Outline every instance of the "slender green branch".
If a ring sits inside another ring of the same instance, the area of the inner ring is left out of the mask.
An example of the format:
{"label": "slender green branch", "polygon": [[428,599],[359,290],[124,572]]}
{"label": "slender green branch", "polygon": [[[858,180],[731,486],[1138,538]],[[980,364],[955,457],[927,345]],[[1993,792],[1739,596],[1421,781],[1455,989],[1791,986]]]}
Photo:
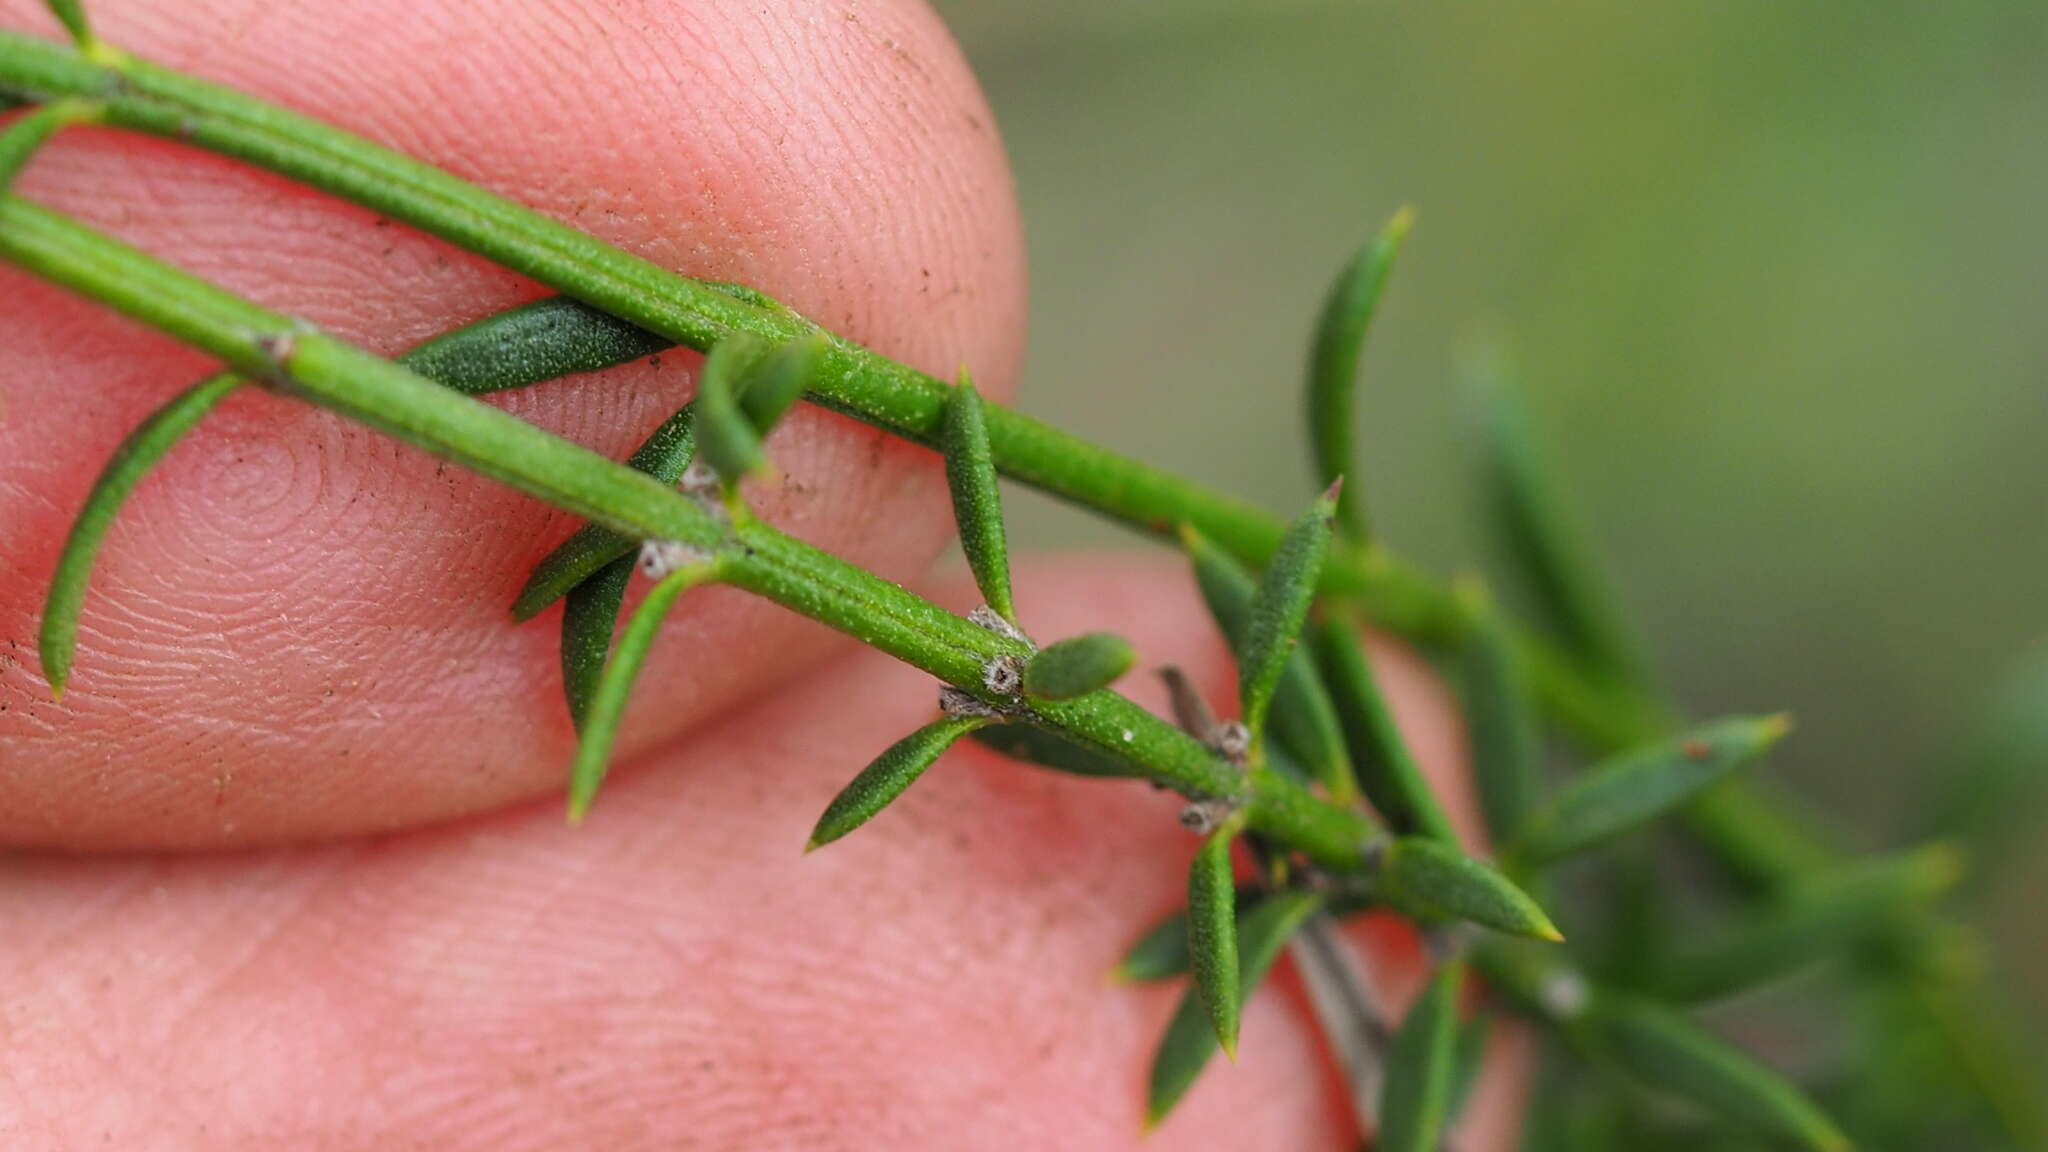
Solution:
{"label": "slender green branch", "polygon": [[[981,699],[995,715],[1032,725],[1194,799],[1223,801],[1251,831],[1334,869],[1368,872],[1403,911],[1440,910],[1555,937],[1546,917],[1506,880],[1433,841],[1376,842],[1371,820],[1258,763],[1246,774],[1208,746],[1105,689],[1054,700],[997,688],[988,669],[1030,652],[1021,639],[961,618],[752,519],[741,507],[712,505],[428,383],[418,375],[226,294],[55,215],[12,198],[0,199],[0,256],[215,354],[235,370],[338,411],[584,516],[616,541],[661,541],[697,555],[694,575],[733,584],[849,634]],[[198,145],[333,193],[492,259],[565,294],[543,318],[569,327],[534,334],[546,375],[604,366],[676,343],[704,352],[742,336],[782,344],[806,335],[824,343],[811,399],[921,444],[940,445],[955,388],[833,335],[758,292],[681,277],[439,171],[306,118],[130,57],[92,38],[74,4],[64,5],[80,50],[0,32],[0,106],[45,101],[0,150],[0,183],[54,128],[83,117]],[[1266,565],[1282,546],[1284,522],[1248,505],[994,405],[985,416],[987,456],[1002,473],[1154,534],[1190,524],[1242,561]],[[1569,642],[1561,648],[1524,629],[1501,628],[1496,657],[1525,676],[1548,715],[1598,749],[1619,750],[1671,729],[1673,717],[1641,677],[1641,661],[1579,555],[1568,550],[1533,557]],[[1317,590],[1352,602],[1379,624],[1423,643],[1464,645],[1473,638],[1474,607],[1363,537],[1363,517],[1353,517],[1354,538],[1332,547]],[[1826,1148],[1839,1138],[1802,1101],[1667,1016],[1608,997],[1605,1036],[1619,1047],[1679,1060],[1694,1095],[1717,1107],[1761,1109]],[[1686,810],[1692,829],[1736,877],[1768,891],[1831,860],[1832,852],[1758,791],[1730,780]],[[620,665],[596,684],[598,710],[572,792],[572,811],[589,802],[636,663],[667,604],[690,579],[667,582],[632,626]],[[1346,417],[1318,421],[1326,471],[1341,471],[1357,342],[1372,302],[1359,298],[1319,363],[1324,411]],[[234,384],[226,378],[201,387],[130,441],[147,451],[186,428]],[[596,680],[601,644],[569,653],[571,682]],[[1904,934],[1933,941],[1949,927],[1921,909]],[[1230,921],[1227,863],[1209,896],[1218,924]],[[1555,507],[1540,501],[1514,509],[1520,526],[1555,518]],[[1531,997],[1497,966],[1492,974],[1512,999]],[[116,457],[112,503],[133,483]],[[594,335],[586,344],[560,338],[588,320]],[[1261,687],[1269,694],[1281,665],[1271,660]],[[1376,294],[1384,266],[1358,280]],[[104,532],[89,510],[78,531]],[[449,346],[453,366],[470,362],[466,350]],[[1510,491],[1544,493],[1524,476]],[[65,669],[45,658],[57,686]]]}
{"label": "slender green branch", "polygon": [[[655,334],[702,351],[736,331],[783,341],[815,329],[808,322],[759,295],[681,277],[433,168],[296,113],[116,52],[88,53],[0,30],[0,92],[45,100],[78,97],[97,99],[105,123],[183,141],[255,164],[393,217],[494,260]],[[1189,523],[1232,553],[1256,565],[1270,558],[1286,531],[1282,520],[1227,496],[1084,441],[994,404],[986,413],[993,458],[1005,474],[1155,534]],[[1655,701],[1628,685],[1588,670],[1540,637],[1518,630],[1512,636],[1538,700],[1551,716],[1601,751],[1615,751],[1670,728],[1669,718]],[[937,442],[950,389],[943,383],[835,336],[815,382],[813,400],[923,443]],[[1419,642],[1447,643],[1465,635],[1469,621],[1456,598],[1380,548],[1337,547],[1323,570],[1323,591],[1355,597],[1375,622]],[[1743,847],[1727,829],[1704,817],[1697,820],[1716,849]]]}
{"label": "slender green branch", "polygon": [[404,368],[238,298],[47,210],[9,196],[0,200],[0,258],[91,298],[224,360],[234,371],[329,407],[637,539],[674,541],[719,557],[720,578],[835,628],[1076,743],[1109,751],[1138,765],[1147,779],[1192,796],[1241,796],[1251,827],[1332,868],[1364,867],[1374,827],[1364,814],[1325,802],[1277,772],[1243,776],[1203,744],[1107,689],[1064,701],[1029,701],[993,696],[983,683],[985,668],[999,657],[1024,657],[1029,649],[757,521],[733,524],[653,478],[444,388]]}
{"label": "slender green branch", "polygon": [[[104,122],[194,144],[263,167],[393,217],[494,260],[653,333],[702,351],[738,331],[781,342],[814,329],[794,313],[759,296],[681,277],[419,162],[261,100],[113,52],[87,53],[0,30],[0,92],[46,100],[80,97],[99,100]],[[992,453],[1003,473],[1142,529],[1161,534],[1187,522],[1248,563],[1263,564],[1277,548],[1286,528],[1280,519],[1232,498],[1091,444],[993,404],[986,413]],[[1601,751],[1619,750],[1670,728],[1670,718],[1656,701],[1630,685],[1592,671],[1534,634],[1518,630],[1511,636],[1539,701],[1550,716]],[[949,386],[842,339],[832,338],[812,397],[823,404],[926,444],[939,440]],[[1323,591],[1357,598],[1374,621],[1415,641],[1440,643],[1462,639],[1469,622],[1455,597],[1382,549],[1340,545],[1324,568]],[[1720,854],[1754,849],[1728,821],[1693,815],[1694,826]],[[1759,867],[1777,866],[1811,851],[1810,836],[1777,818],[1784,835],[1775,856],[1751,859]],[[1729,805],[1767,807],[1738,787],[1723,793]]]}
{"label": "slender green branch", "polygon": [[[782,342],[813,329],[804,319],[764,298],[681,277],[449,175],[306,117],[140,60],[98,61],[59,46],[0,30],[0,91],[47,99],[79,94],[103,100],[105,122],[234,156],[380,212],[499,262],[592,306],[701,352],[731,333],[744,332]],[[986,422],[995,461],[1004,474],[1144,530],[1163,535],[1188,522],[1239,558],[1256,565],[1269,559],[1286,531],[1283,520],[1229,496],[1092,444],[1005,408],[989,405]],[[813,400],[928,445],[939,440],[949,385],[835,337],[814,384]],[[1467,622],[1456,598],[1383,549],[1339,545],[1323,571],[1323,591],[1357,597],[1376,623],[1417,641],[1442,643],[1462,636]],[[1537,692],[1563,721],[1606,747],[1644,705],[1613,685],[1595,681],[1534,637],[1522,636]]]}

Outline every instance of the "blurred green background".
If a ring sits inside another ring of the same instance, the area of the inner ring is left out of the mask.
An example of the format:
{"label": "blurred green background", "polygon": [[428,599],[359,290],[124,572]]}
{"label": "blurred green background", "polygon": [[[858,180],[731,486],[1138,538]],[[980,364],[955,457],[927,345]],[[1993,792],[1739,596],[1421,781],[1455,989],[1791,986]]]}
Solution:
{"label": "blurred green background", "polygon": [[[1023,407],[1060,425],[1289,511],[1311,491],[1296,398],[1305,341],[1325,284],[1352,248],[1404,202],[1420,213],[1369,345],[1361,435],[1372,510],[1394,545],[1444,573],[1486,558],[1464,411],[1448,371],[1459,336],[1492,315],[1516,334],[1537,405],[1666,681],[1696,713],[1791,708],[1801,730],[1773,770],[1856,843],[1891,844],[1910,835],[1986,695],[2048,628],[2048,324],[2048,4],[1559,1],[1542,4],[938,0],[983,79],[1013,156],[1033,261],[1032,330]],[[2038,914],[2048,851],[2031,850],[1999,885],[2000,931],[2010,957],[2048,956],[2048,917]],[[1018,537],[1034,545],[1110,542],[1118,533],[1038,498],[1018,498]],[[2016,964],[2030,1000],[2048,1004],[2048,963]]]}

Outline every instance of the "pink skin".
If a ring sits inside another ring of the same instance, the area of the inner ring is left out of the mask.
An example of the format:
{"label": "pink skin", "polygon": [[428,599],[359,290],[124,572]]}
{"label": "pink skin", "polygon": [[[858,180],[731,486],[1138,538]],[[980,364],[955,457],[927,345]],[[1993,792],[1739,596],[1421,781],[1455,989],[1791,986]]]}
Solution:
{"label": "pink skin", "polygon": [[[72,692],[52,706],[32,655],[41,595],[68,522],[106,454],[129,426],[208,366],[160,338],[8,271],[0,277],[0,841],[32,850],[0,862],[0,1143],[10,1147],[1136,1148],[1145,1064],[1173,994],[1106,986],[1101,975],[1135,933],[1178,901],[1189,844],[1169,799],[1141,786],[1063,780],[963,750],[866,830],[808,858],[798,852],[815,814],[864,758],[931,713],[930,680],[765,604],[722,591],[688,597],[643,678],[618,769],[582,830],[562,826],[558,792],[572,739],[558,706],[554,618],[514,627],[503,613],[524,572],[573,522],[330,416],[257,394],[233,400],[143,486],[110,538],[88,608]],[[971,76],[935,18],[916,4],[464,2],[101,2],[92,11],[107,37],[147,55],[282,100],[446,166],[688,273],[751,282],[892,355],[944,375],[966,361],[993,396],[1008,394],[1021,341],[1022,257],[1001,149]],[[319,196],[170,145],[80,131],[39,157],[21,190],[271,305],[387,351],[535,293],[534,286]],[[949,532],[938,469],[929,455],[816,411],[799,411],[772,445],[787,481],[757,498],[779,525],[891,577],[916,581]],[[1289,972],[1248,1008],[1240,1066],[1217,1065],[1145,1148],[1345,1148],[1355,1138]],[[1042,636],[1114,626],[1153,663],[1181,662],[1223,700],[1229,667],[1176,563],[1096,558],[1022,568],[1021,606]],[[507,397],[506,408],[617,455],[689,394],[690,357]],[[1427,765],[1469,815],[1456,713],[1415,661],[1385,648],[1396,709]],[[1526,1043],[1510,1033],[1479,1091],[1469,1149],[1506,1148]],[[1418,959],[1405,930],[1363,931],[1397,1000],[1412,994]],[[31,0],[0,0],[0,25],[50,28]]]}

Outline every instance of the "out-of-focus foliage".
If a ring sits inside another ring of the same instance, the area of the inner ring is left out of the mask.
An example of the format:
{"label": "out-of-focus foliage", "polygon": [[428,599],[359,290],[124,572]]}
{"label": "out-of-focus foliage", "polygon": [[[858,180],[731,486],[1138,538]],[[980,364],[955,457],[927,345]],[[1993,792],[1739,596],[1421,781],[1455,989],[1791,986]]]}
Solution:
{"label": "out-of-focus foliage", "polygon": [[[1513,330],[1535,401],[1664,684],[1699,715],[1780,706],[1799,716],[1802,739],[1773,769],[1836,816],[1852,844],[1901,843],[2006,668],[2048,625],[2048,539],[2040,511],[2048,489],[2048,327],[2038,322],[2048,218],[2048,9],[2029,2],[1638,5],[1602,0],[1537,5],[1187,1],[1165,6],[938,0],[984,81],[1015,163],[1035,273],[1026,409],[1280,509],[1296,507],[1309,487],[1295,399],[1301,351],[1333,258],[1407,202],[1418,218],[1367,353],[1360,476],[1381,535],[1447,570],[1485,557],[1469,447],[1449,378],[1452,346],[1487,315]],[[2048,852],[2012,859],[1998,927],[2032,1000],[2047,998],[2048,927],[2028,893],[2048,879]],[[1033,541],[1115,539],[1108,529],[1020,494],[1014,529]]]}

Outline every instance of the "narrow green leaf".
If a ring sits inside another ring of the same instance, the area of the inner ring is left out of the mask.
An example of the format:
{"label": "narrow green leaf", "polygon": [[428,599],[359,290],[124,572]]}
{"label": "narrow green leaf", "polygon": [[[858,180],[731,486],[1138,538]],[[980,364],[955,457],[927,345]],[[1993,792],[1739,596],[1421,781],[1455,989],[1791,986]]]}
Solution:
{"label": "narrow green leaf", "polygon": [[[456,391],[477,394],[524,387],[563,375],[606,368],[670,346],[668,342],[570,299],[554,297],[500,312],[422,343],[395,358],[398,363]],[[241,379],[230,373],[212,377],[177,397],[140,425],[107,464],[74,525],[52,582],[42,624],[42,660],[58,696],[71,666],[79,617],[96,554],[120,507],[142,477]],[[585,528],[541,564],[520,601],[527,619],[610,561],[633,550],[638,543],[605,529]],[[692,452],[687,407],[656,431],[630,463],[670,483],[680,475]],[[606,625],[603,638],[608,646],[612,629]]]}
{"label": "narrow green leaf", "polygon": [[640,605],[629,621],[584,710],[579,747],[570,780],[568,814],[571,823],[579,822],[587,812],[606,773],[612,744],[634,683],[663,621],[679,596],[686,590],[719,577],[719,563],[714,559],[678,569],[660,581]]}
{"label": "narrow green leaf", "polygon": [[[1184,910],[1172,913],[1148,930],[1129,950],[1111,973],[1111,979],[1120,983],[1149,983],[1177,977],[1190,971],[1192,962],[1189,951],[1187,915]],[[1241,885],[1236,891],[1234,902],[1237,916],[1240,920],[1260,901],[1259,889]]]}
{"label": "narrow green leaf", "polygon": [[570,375],[600,371],[672,348],[673,342],[568,297],[546,297],[493,315],[430,339],[398,358],[418,373],[463,394],[479,395],[520,388]]}
{"label": "narrow green leaf", "polygon": [[1506,631],[1506,623],[1480,584],[1467,581],[1457,589],[1473,628],[1457,657],[1457,675],[1471,747],[1471,763],[1481,809],[1493,844],[1511,843],[1540,802],[1544,788],[1541,742],[1525,669],[1520,666]]}
{"label": "narrow green leaf", "polygon": [[1024,723],[1003,723],[976,730],[972,736],[974,740],[1005,756],[1071,775],[1102,778],[1125,778],[1143,776],[1142,769],[1127,760],[1098,749],[1073,742],[1046,730]]}
{"label": "narrow green leaf", "polygon": [[1005,529],[999,488],[985,421],[984,403],[964,371],[960,383],[947,400],[940,442],[954,511],[964,552],[985,604],[1014,626],[1018,623],[1012,596]]}
{"label": "narrow green leaf", "polygon": [[787,411],[803,394],[816,373],[827,344],[822,335],[814,333],[778,347],[751,370],[739,396],[740,405],[758,437],[765,439]]}
{"label": "narrow green leaf", "polygon": [[818,821],[805,848],[806,853],[830,843],[860,827],[908,789],[942,754],[963,736],[989,722],[986,717],[945,717],[923,726],[888,748],[836,795]]}
{"label": "narrow green leaf", "polygon": [[1252,604],[1239,660],[1240,700],[1245,723],[1257,739],[1262,734],[1269,708],[1312,603],[1331,533],[1336,499],[1341,489],[1341,480],[1328,489],[1289,528],[1260,583]]}
{"label": "narrow green leaf", "polygon": [[1846,1152],[1850,1143],[1833,1122],[1790,1080],[1704,1030],[1679,1013],[1648,1000],[1602,990],[1571,1024],[1573,1034],[1588,1054],[1647,1088],[1690,1101],[1718,1120],[1823,1152]]}
{"label": "narrow green leaf", "polygon": [[48,8],[80,48],[86,48],[96,41],[80,0],[46,0]]}
{"label": "narrow green leaf", "polygon": [[99,119],[101,108],[97,104],[75,99],[62,99],[37,107],[0,131],[0,193],[9,188],[28,161],[57,131],[65,126]]}
{"label": "narrow green leaf", "polygon": [[1367,650],[1359,637],[1359,623],[1344,614],[1335,614],[1311,627],[1312,649],[1343,728],[1350,761],[1365,795],[1395,831],[1431,837],[1455,845],[1456,832],[1408,748],[1379,689]]}
{"label": "narrow green leaf", "polygon": [[[1191,965],[1188,941],[1188,923],[1185,911],[1172,913],[1152,928],[1133,945],[1110,974],[1113,981],[1120,983],[1149,983],[1172,978],[1189,972]],[[1245,906],[1243,899],[1244,890],[1240,888],[1238,903],[1240,914]]]}
{"label": "narrow green leaf", "polygon": [[1025,666],[1023,688],[1028,697],[1053,700],[1070,699],[1108,686],[1130,669],[1136,658],[1136,652],[1124,638],[1110,633],[1095,632],[1063,640],[1034,653]]}
{"label": "narrow green leaf", "polygon": [[1473,1017],[1459,1028],[1454,1056],[1454,1069],[1447,1113],[1453,1121],[1462,1115],[1483,1066],[1491,1029],[1489,1018],[1482,1013]]}
{"label": "narrow green leaf", "polygon": [[628,585],[637,569],[637,556],[625,555],[614,560],[571,589],[564,600],[565,609],[562,617],[560,652],[565,697],[574,727],[581,732],[590,701],[599,686]]}
{"label": "narrow green leaf", "polygon": [[741,407],[741,380],[761,350],[758,341],[737,335],[718,342],[704,358],[696,401],[695,433],[699,450],[717,475],[729,485],[766,471],[769,465],[753,423]]}
{"label": "narrow green leaf", "polygon": [[1457,1068],[1458,1040],[1458,998],[1463,966],[1454,961],[1443,965],[1409,1010],[1388,1049],[1385,1077],[1382,1084],[1375,1152],[1435,1152],[1450,1115]]}
{"label": "narrow green leaf", "polygon": [[1395,839],[1385,850],[1378,887],[1384,901],[1401,912],[1418,918],[1466,920],[1511,935],[1556,941],[1564,939],[1539,905],[1499,871],[1439,841],[1410,836]]}
{"label": "narrow green leaf", "polygon": [[[1414,218],[1411,208],[1403,207],[1347,264],[1330,287],[1315,332],[1308,369],[1307,404],[1308,427],[1320,483],[1326,485],[1354,473],[1355,400],[1361,354],[1382,290]],[[1368,537],[1368,525],[1362,506],[1362,485],[1355,485],[1340,498],[1337,517],[1348,536],[1363,543]]]}
{"label": "narrow green leaf", "polygon": [[1848,955],[1878,938],[1882,931],[1915,909],[1922,908],[1955,884],[1964,871],[1960,854],[1947,843],[1935,843],[1906,854],[1860,860],[1821,875],[1803,879],[1742,925],[1705,935],[1706,945],[1673,961],[1663,986],[1674,999],[1691,1002],[1715,999],[1771,983],[1831,957]]}
{"label": "narrow green leaf", "polygon": [[[531,572],[513,607],[514,620],[529,620],[606,567],[635,552],[640,542],[601,525],[586,524],[540,561]],[[695,455],[694,406],[686,404],[658,427],[627,460],[628,465],[667,484],[676,484]],[[603,629],[607,645],[613,628],[606,624]]]}
{"label": "narrow green leaf", "polygon": [[1789,720],[1781,715],[1762,717],[1737,717],[1711,722],[1671,738],[1612,757],[1570,781],[1546,806],[1530,818],[1527,830],[1507,854],[1521,865],[1539,865],[1586,849],[1627,832],[1672,811],[1740,767],[1752,762],[1789,731]]}
{"label": "narrow green leaf", "polygon": [[[1322,784],[1334,802],[1347,804],[1356,799],[1356,784],[1336,709],[1307,652],[1297,648],[1290,655],[1271,705],[1270,733],[1273,745],[1306,770],[1307,778]],[[1243,567],[1194,529],[1184,527],[1181,536],[1204,601],[1234,653],[1243,651],[1258,583]]]}
{"label": "narrow green leaf", "polygon": [[97,553],[121,506],[151,468],[243,380],[238,375],[227,373],[210,377],[170,400],[130,433],[103,468],[68,534],[47,594],[41,623],[39,652],[46,679],[55,698],[61,698],[72,666],[80,617]]}
{"label": "narrow green leaf", "polygon": [[1508,341],[1501,332],[1481,332],[1460,351],[1459,368],[1475,406],[1486,457],[1487,500],[1517,573],[1574,653],[1605,674],[1627,685],[1642,685],[1646,675],[1638,645],[1560,481],[1555,464],[1535,429]]}
{"label": "narrow green leaf", "polygon": [[[1117,984],[1149,984],[1186,975],[1194,966],[1194,959],[1188,955],[1188,912],[1181,910],[1160,920],[1127,951],[1110,972],[1110,979]],[[1358,894],[1348,894],[1324,903],[1333,916],[1342,916],[1374,908],[1376,902]],[[1250,886],[1239,886],[1237,893],[1237,919],[1240,924],[1267,900],[1265,893]],[[1239,929],[1239,941],[1243,941],[1243,929]]]}
{"label": "narrow green leaf", "polygon": [[1580,952],[1579,959],[1616,986],[1640,989],[1651,985],[1669,961],[1671,949],[1681,934],[1674,914],[1673,883],[1660,866],[1660,838],[1651,834],[1625,840],[1615,845],[1600,871],[1601,896],[1605,906],[1599,938]]}
{"label": "narrow green leaf", "polygon": [[[1217,1035],[1200,997],[1192,986],[1183,997],[1164,1034],[1154,1058],[1149,1077],[1146,1127],[1156,1127],[1192,1086],[1218,1045]],[[1292,891],[1275,894],[1259,902],[1236,924],[1241,1002],[1259,986],[1286,943],[1309,917],[1323,906],[1325,896],[1314,892]]]}
{"label": "narrow green leaf", "polygon": [[1583,1081],[1589,1076],[1582,1063],[1574,1059],[1558,1045],[1545,1045],[1539,1052],[1539,1063],[1535,1070],[1534,1085],[1520,1119],[1518,1138],[1514,1146],[1518,1152],[1605,1152],[1613,1144],[1575,1139],[1575,1120],[1580,1111],[1576,1104],[1583,1093]]}
{"label": "narrow green leaf", "polygon": [[[566,592],[562,652],[565,688],[572,716],[579,724],[600,675],[633,566],[631,554],[638,542],[595,524],[584,526],[535,567],[514,607],[515,619],[527,619]],[[734,378],[735,369],[722,360],[718,371],[756,436],[764,436],[802,392],[821,354],[821,338],[813,336],[784,345]],[[670,484],[681,478],[695,453],[694,405],[685,405],[644,442],[627,463]],[[548,314],[550,322],[568,322],[557,308]],[[591,355],[613,355],[615,350],[592,349]],[[636,339],[629,331],[621,339]]]}
{"label": "narrow green leaf", "polygon": [[2016,852],[2031,850],[2048,810],[2048,700],[2048,641],[2039,642],[2003,677],[1953,771],[1944,774],[1943,785],[1931,812],[1930,832],[1967,844],[1974,865],[1972,879],[1989,881],[2012,873],[2005,865]]}
{"label": "narrow green leaf", "polygon": [[1231,847],[1244,826],[1240,816],[1227,821],[1207,837],[1195,855],[1190,871],[1188,906],[1188,938],[1195,988],[1207,1011],[1217,1037],[1226,1054],[1234,1060],[1241,1007],[1240,963],[1235,912],[1235,890],[1231,861]]}
{"label": "narrow green leaf", "polygon": [[1719,876],[1747,894],[1769,893],[1783,886],[1793,876],[1829,867],[1843,852],[1832,835],[1794,813],[1795,804],[1768,780],[1751,777],[1731,780],[1718,787],[1710,787],[1685,806],[1682,815],[1688,835],[1707,847]]}
{"label": "narrow green leaf", "polygon": [[2048,1148],[2048,1094],[2042,1091],[2038,1032],[2031,1027],[2029,1016],[1982,980],[1968,977],[1924,984],[1915,991],[1927,1019],[1940,1034],[1946,1066],[1959,1072],[1970,1096],[1975,1096],[1991,1119],[2004,1147],[2034,1150]]}
{"label": "narrow green leaf", "polygon": [[[561,658],[565,696],[573,723],[580,732],[590,699],[600,681],[627,589],[637,565],[637,542],[602,526],[587,523],[539,564],[528,579],[529,590],[546,580],[567,588],[561,627]],[[628,460],[629,466],[672,484],[684,471],[693,453],[693,409],[687,405],[665,420]],[[585,574],[591,564],[602,565]]]}

